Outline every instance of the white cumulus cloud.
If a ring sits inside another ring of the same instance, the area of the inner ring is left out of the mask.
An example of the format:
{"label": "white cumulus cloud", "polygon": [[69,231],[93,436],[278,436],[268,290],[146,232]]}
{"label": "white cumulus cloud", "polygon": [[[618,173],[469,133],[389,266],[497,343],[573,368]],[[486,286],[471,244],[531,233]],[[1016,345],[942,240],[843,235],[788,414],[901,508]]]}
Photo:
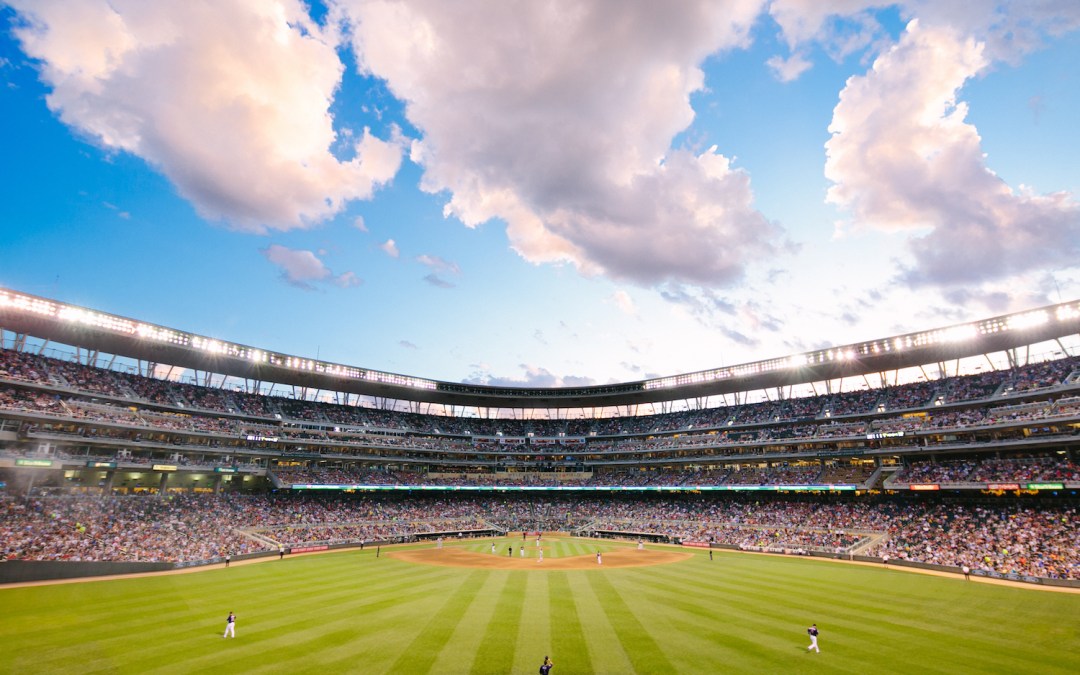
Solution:
{"label": "white cumulus cloud", "polygon": [[[784,40],[794,53],[814,42],[834,59],[839,60],[870,47],[877,47],[886,40],[886,33],[876,14],[882,10],[895,11],[905,22],[916,18],[923,26],[950,29],[984,43],[985,53],[993,60],[1016,62],[1026,54],[1041,47],[1048,38],[1062,35],[1080,27],[1080,3],[1064,0],[900,0],[772,0],[767,11],[779,27]],[[769,64],[786,64],[785,60],[777,56]]]}
{"label": "white cumulus cloud", "polygon": [[393,239],[389,239],[378,247],[389,256],[396,259],[401,255],[394,240]]}
{"label": "white cumulus cloud", "polygon": [[361,285],[363,282],[353,271],[347,271],[333,278],[333,283],[342,288],[348,288]]}
{"label": "white cumulus cloud", "polygon": [[[835,39],[835,26],[830,26],[829,20],[838,17],[849,19],[858,19],[852,23],[873,31],[874,27],[863,21],[871,9],[889,6],[897,3],[887,1],[883,2],[871,0],[773,0],[769,8],[769,13],[779,26],[789,46],[793,48],[814,40]],[[868,39],[863,32],[863,41]]]}
{"label": "white cumulus cloud", "polygon": [[339,212],[349,200],[369,198],[378,186],[391,180],[401,163],[402,140],[381,140],[365,129],[354,143],[352,159],[340,160],[329,151],[337,139],[329,109],[344,69],[336,51],[337,36],[314,23],[300,0],[167,0],[149,3],[138,0],[13,0],[19,18],[14,31],[26,53],[40,62],[40,77],[50,89],[46,104],[63,122],[103,148],[135,154],[161,170],[202,215],[254,232],[310,226]]}
{"label": "white cumulus cloud", "polygon": [[781,233],[755,209],[748,175],[715,149],[700,154],[671,147],[673,138],[695,119],[689,96],[703,87],[702,61],[709,55],[748,44],[750,29],[764,4],[759,0],[682,3],[676,12],[661,3],[587,2],[367,2],[342,0],[361,68],[385,80],[390,90],[405,103],[409,121],[421,131],[410,156],[424,167],[422,188],[433,193],[447,192],[446,212],[473,227],[496,217],[505,220],[511,247],[531,262],[570,262],[583,271],[647,283],[670,279],[717,286],[741,278],[747,262],[773,253]]}
{"label": "white cumulus cloud", "polygon": [[811,67],[811,62],[798,52],[785,59],[779,56],[774,56],[767,60],[767,64],[773,72],[777,79],[783,82],[790,82],[796,80],[803,73]]}
{"label": "white cumulus cloud", "polygon": [[966,120],[967,106],[957,95],[966,81],[982,72],[990,63],[982,43],[946,28],[928,27],[912,21],[899,42],[876,60],[867,74],[849,79],[834,112],[827,149],[826,176],[832,181],[827,200],[850,211],[857,227],[910,230],[910,251],[914,263],[905,275],[909,283],[955,285],[991,280],[1074,261],[1080,250],[1080,206],[1070,194],[1038,194],[1028,188],[1012,189],[987,166],[977,129]]}
{"label": "white cumulus cloud", "polygon": [[362,281],[353,272],[348,271],[336,276],[315,253],[309,250],[292,249],[278,244],[273,244],[260,251],[269,261],[280,268],[282,278],[289,284],[305,290],[315,290],[314,282],[329,283],[344,288],[360,285]]}

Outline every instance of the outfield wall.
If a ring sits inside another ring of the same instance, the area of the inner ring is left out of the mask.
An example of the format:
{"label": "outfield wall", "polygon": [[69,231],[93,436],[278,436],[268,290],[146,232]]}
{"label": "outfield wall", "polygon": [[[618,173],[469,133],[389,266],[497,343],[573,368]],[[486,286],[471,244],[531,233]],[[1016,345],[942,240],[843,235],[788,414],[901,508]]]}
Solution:
{"label": "outfield wall", "polygon": [[[170,562],[114,562],[72,561],[41,561],[19,560],[0,561],[0,584],[66,579],[87,578],[116,575],[128,575],[206,566],[225,563],[223,557],[206,560],[192,561],[178,563]],[[277,555],[277,551],[261,551],[259,552],[231,556],[232,562]]]}
{"label": "outfield wall", "polygon": [[[996,579],[1041,585],[1074,588],[1080,588],[1080,580],[1055,579],[1013,574],[1005,574],[983,570],[972,570],[970,574],[977,577]],[[890,559],[888,564],[892,566],[914,568],[944,572],[959,575],[963,574],[962,568],[954,566]],[[884,564],[884,560],[878,557],[868,556],[853,556],[822,554],[817,554],[823,557],[831,557],[839,559],[849,559],[857,561]]]}
{"label": "outfield wall", "polygon": [[[789,553],[781,549],[773,550],[763,550],[745,549],[735,545],[713,543],[710,548],[757,553],[761,552],[785,555],[803,555],[807,557],[811,557],[872,563],[884,564],[884,560],[880,557],[821,552],[809,550],[802,554]],[[1080,588],[1080,580],[1054,579],[1013,574],[1004,574],[981,570],[972,570],[970,575],[983,578],[997,579],[1037,585],[1071,588]],[[889,565],[893,566],[929,570],[959,575],[963,574],[961,567],[901,560],[890,559]]]}
{"label": "outfield wall", "polygon": [[[177,570],[224,564],[224,556],[211,559],[181,562],[99,562],[0,560],[0,585],[27,582],[98,577],[116,575],[126,575]],[[396,538],[391,540],[362,542],[356,541],[331,543],[327,542],[316,542],[302,546],[286,547],[285,554],[294,554],[352,548],[370,548],[404,542],[404,538]],[[230,562],[280,556],[277,549],[230,556]]]}
{"label": "outfield wall", "polygon": [[31,561],[12,560],[0,562],[0,584],[27,582],[48,580],[135,574],[170,570],[175,568],[175,564],[164,562],[84,562],[62,561]]}

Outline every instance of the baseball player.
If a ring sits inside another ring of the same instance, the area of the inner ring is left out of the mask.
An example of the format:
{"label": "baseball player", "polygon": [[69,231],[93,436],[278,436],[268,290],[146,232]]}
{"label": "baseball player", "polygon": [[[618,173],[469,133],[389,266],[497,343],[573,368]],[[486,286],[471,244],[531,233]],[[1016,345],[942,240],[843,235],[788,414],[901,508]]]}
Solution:
{"label": "baseball player", "polygon": [[812,624],[807,630],[807,632],[810,637],[811,643],[807,649],[820,653],[820,650],[818,646],[818,636],[819,632],[816,624]]}

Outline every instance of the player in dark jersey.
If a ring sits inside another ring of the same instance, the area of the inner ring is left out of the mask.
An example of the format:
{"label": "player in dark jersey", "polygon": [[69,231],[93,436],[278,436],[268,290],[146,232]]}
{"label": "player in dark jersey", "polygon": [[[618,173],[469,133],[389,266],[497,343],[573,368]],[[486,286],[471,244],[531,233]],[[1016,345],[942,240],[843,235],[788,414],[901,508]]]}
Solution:
{"label": "player in dark jersey", "polygon": [[811,643],[807,649],[820,653],[820,650],[818,646],[818,636],[819,632],[816,624],[812,624],[807,630],[807,632],[810,637]]}

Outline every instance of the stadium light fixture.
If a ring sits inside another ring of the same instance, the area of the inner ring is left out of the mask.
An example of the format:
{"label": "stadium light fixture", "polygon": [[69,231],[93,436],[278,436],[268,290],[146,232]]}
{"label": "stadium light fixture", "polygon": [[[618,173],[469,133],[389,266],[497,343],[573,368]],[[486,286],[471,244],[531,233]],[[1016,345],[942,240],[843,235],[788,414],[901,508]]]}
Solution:
{"label": "stadium light fixture", "polygon": [[[310,372],[337,378],[359,380],[406,388],[450,392],[470,390],[467,386],[281,354],[171,329],[0,288],[0,310],[30,313],[109,332],[200,351],[209,354],[253,362],[278,368]],[[846,361],[881,353],[928,347],[937,344],[977,339],[979,336],[1038,327],[1056,318],[1061,322],[1076,321],[1080,316],[1080,300],[1053,306],[954,326],[759,361],[659,378],[632,384],[644,391],[704,384],[838,361]],[[537,394],[542,390],[508,388],[503,394],[526,397]],[[561,389],[564,393],[578,395],[601,393],[602,389],[586,387],[581,389]]]}
{"label": "stadium light fixture", "polygon": [[109,332],[198,350],[209,354],[247,360],[279,367],[314,372],[351,379],[359,379],[405,387],[429,390],[438,390],[438,382],[429,379],[412,377],[285,355],[154,325],[138,322],[122,317],[6,290],[0,288],[0,309],[11,310],[50,317],[63,321]]}
{"label": "stadium light fixture", "polygon": [[1008,327],[1012,330],[1021,330],[1030,328],[1045,324],[1049,321],[1049,316],[1044,310],[1038,310],[1008,317]]}
{"label": "stadium light fixture", "polygon": [[25,296],[20,294],[4,291],[0,293],[0,307],[10,308],[35,314],[50,316],[55,316],[57,311],[57,307],[56,303],[30,296]]}
{"label": "stadium light fixture", "polygon": [[979,332],[975,324],[967,324],[949,328],[942,331],[938,334],[938,342],[962,342],[978,338]]}

